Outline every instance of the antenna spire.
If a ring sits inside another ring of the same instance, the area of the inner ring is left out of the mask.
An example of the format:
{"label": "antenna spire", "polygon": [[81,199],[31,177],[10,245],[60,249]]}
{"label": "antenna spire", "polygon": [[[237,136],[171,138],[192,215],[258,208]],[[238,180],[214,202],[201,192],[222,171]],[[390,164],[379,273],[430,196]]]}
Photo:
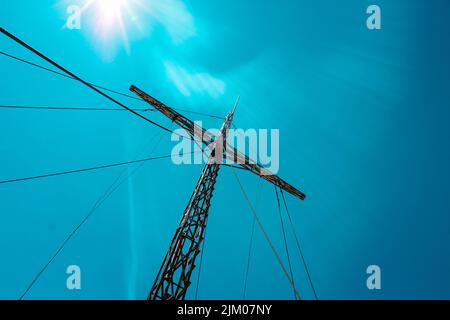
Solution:
{"label": "antenna spire", "polygon": [[235,103],[232,113],[234,114],[237,107],[239,103],[240,99],[240,95],[238,95],[238,96]]}

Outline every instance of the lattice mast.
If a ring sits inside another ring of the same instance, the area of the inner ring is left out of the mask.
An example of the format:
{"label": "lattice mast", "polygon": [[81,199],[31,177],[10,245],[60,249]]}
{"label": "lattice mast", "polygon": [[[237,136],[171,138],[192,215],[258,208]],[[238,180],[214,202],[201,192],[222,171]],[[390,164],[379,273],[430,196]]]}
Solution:
{"label": "lattice mast", "polygon": [[223,146],[223,142],[226,141],[226,134],[231,125],[234,112],[234,110],[227,115],[220,131],[220,135],[215,139],[209,147],[212,151],[203,170],[173,238],[170,246],[148,297],[149,300],[183,300],[190,284],[190,278],[192,273],[196,266],[195,263],[196,258],[200,252],[200,247],[204,239],[204,235],[211,201],[222,158],[216,157]]}
{"label": "lattice mast", "polygon": [[173,238],[171,244],[148,297],[149,300],[183,300],[190,284],[190,278],[195,267],[195,261],[200,251],[200,246],[203,240],[210,205],[220,165],[226,159],[233,161],[236,166],[253,173],[302,200],[306,198],[305,194],[275,175],[258,163],[229,144],[226,137],[227,131],[231,125],[238,100],[233,110],[226,117],[219,134],[216,136],[198,126],[191,120],[134,86],[130,86],[130,90],[185,130],[194,141],[201,143],[212,151],[204,168]]}

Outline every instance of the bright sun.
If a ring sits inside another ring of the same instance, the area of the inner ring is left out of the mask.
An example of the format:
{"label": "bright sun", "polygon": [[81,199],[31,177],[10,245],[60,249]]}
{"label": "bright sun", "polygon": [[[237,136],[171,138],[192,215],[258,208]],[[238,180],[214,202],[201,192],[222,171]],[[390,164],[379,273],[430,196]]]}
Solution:
{"label": "bright sun", "polygon": [[131,23],[138,27],[138,21],[133,11],[137,6],[142,7],[142,0],[86,0],[84,10],[90,11],[93,13],[92,26],[93,33],[97,40],[105,44],[112,42],[114,38],[119,37],[121,38],[126,50],[129,51],[129,44],[127,30],[127,26]]}
{"label": "bright sun", "polygon": [[123,20],[123,15],[124,11],[129,11],[130,9],[128,6],[127,0],[96,0],[95,3],[96,7],[97,17],[102,28],[108,29],[123,25],[124,21]]}
{"label": "bright sun", "polygon": [[127,52],[130,51],[129,37],[128,32],[131,32],[133,36],[146,30],[143,24],[144,20],[139,19],[139,15],[149,12],[149,8],[144,0],[77,0],[81,2],[81,13],[87,26],[86,28],[94,41],[94,45],[110,55],[119,48],[117,44],[121,42]]}

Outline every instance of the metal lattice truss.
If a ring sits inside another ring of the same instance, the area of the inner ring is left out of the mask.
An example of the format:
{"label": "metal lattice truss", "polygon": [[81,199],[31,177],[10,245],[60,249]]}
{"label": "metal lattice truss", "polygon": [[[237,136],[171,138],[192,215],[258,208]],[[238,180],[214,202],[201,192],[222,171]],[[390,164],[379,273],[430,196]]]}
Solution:
{"label": "metal lattice truss", "polygon": [[169,249],[148,297],[149,300],[183,300],[190,284],[190,278],[195,266],[195,260],[200,251],[201,244],[203,240],[209,209],[214,188],[220,166],[217,164],[211,164],[205,166],[180,223],[176,230]]}
{"label": "metal lattice truss", "polygon": [[217,161],[218,154],[216,149],[220,149],[220,160],[229,159],[242,168],[255,174],[303,200],[306,195],[295,188],[229,144],[226,135],[233,119],[234,110],[227,115],[218,136],[214,135],[200,127],[195,123],[136,87],[131,85],[130,90],[142,99],[151,105],[185,130],[193,140],[200,141],[212,151],[199,179],[170,245],[164,260],[148,296],[149,300],[184,300],[187,290],[191,283],[190,278],[195,267],[195,260],[199,253],[204,236],[211,201],[220,166],[222,161]]}
{"label": "metal lattice truss", "polygon": [[[192,139],[196,139],[202,142],[204,145],[209,146],[217,137],[211,133],[200,127],[194,122],[141,90],[135,86],[131,86],[130,90],[181,127],[186,130],[186,131]],[[276,175],[272,173],[257,162],[235,148],[227,142],[225,142],[226,146],[224,152],[224,157],[232,161],[242,168],[251,172],[257,175],[280,188],[303,200],[305,199],[306,195]]]}

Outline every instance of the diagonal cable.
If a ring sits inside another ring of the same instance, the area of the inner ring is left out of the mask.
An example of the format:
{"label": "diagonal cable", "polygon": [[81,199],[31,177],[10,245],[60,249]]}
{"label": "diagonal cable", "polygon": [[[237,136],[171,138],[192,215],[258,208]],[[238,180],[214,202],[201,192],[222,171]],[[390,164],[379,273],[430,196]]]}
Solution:
{"label": "diagonal cable", "polygon": [[[20,297],[19,300],[22,300],[31,289],[52,262],[59,254],[76,233],[85,223],[96,211],[118,188],[125,182],[137,171],[142,167],[145,162],[141,162],[139,166],[126,176],[118,183],[123,174],[127,169],[123,170],[119,175],[100,198],[96,201],[94,205],[88,213],[83,219],[72,231],[61,244],[56,251],[43,267],[39,271],[35,276],[26,289]],[[152,153],[154,151],[161,140],[154,146]]]}
{"label": "diagonal cable", "polygon": [[88,82],[79,77],[67,69],[63,67],[51,59],[32,47],[3,28],[0,28],[0,32],[43,59],[65,73],[66,74],[71,77],[85,85],[97,93],[114,103],[127,110],[131,113],[140,118],[168,132],[172,133],[172,131],[165,127],[147,118],[141,114],[131,109],[125,105],[99,89]]}
{"label": "diagonal cable", "polygon": [[[251,256],[253,245],[254,234],[256,223],[256,219],[253,217],[252,225],[251,230],[251,234],[248,253],[246,269],[245,276],[243,294],[243,300],[245,300],[246,296],[247,286],[250,267]],[[259,208],[259,201],[261,192],[261,179],[259,179],[258,182],[258,188],[256,200],[255,209],[258,210]]]}
{"label": "diagonal cable", "polygon": [[146,162],[148,161],[162,159],[169,158],[173,155],[164,155],[166,156],[150,157],[142,159],[129,161],[105,165],[80,169],[66,171],[46,174],[33,176],[17,178],[6,180],[0,181],[0,184],[6,184],[26,181],[47,178],[57,176],[67,175],[72,174],[91,171],[109,168],[128,165],[138,163]]}
{"label": "diagonal cable", "polygon": [[318,297],[310,274],[309,269],[304,256],[303,252],[301,248],[299,239],[298,238],[297,233],[294,227],[289,210],[288,209],[286,201],[284,195],[283,190],[281,190],[281,194],[284,204],[289,220],[291,227],[296,243],[299,253],[303,262],[307,275],[309,281],[314,294],[316,300],[318,300]]}
{"label": "diagonal cable", "polygon": [[[293,282],[293,284],[295,280],[294,279],[291,262],[288,245],[286,237],[286,235],[283,218],[282,217],[280,202],[277,188],[278,187],[274,186],[277,200],[278,210],[281,224],[283,237],[284,241],[285,248],[288,261],[288,263],[290,274]],[[294,292],[294,298],[296,298],[295,291]]]}
{"label": "diagonal cable", "polygon": [[[126,111],[125,109],[119,108],[104,108],[82,107],[71,107],[49,106],[40,106],[8,105],[0,105],[0,109],[13,109],[36,110],[54,110],[61,111],[65,110],[72,111]],[[137,112],[143,112],[156,111],[155,109],[145,108],[134,108],[131,110],[133,110]]]}
{"label": "diagonal cable", "polygon": [[236,170],[232,170],[233,173],[247,202],[254,216],[257,223],[268,243],[283,271],[285,275],[293,289],[298,299],[301,299],[300,295],[294,283],[286,269],[274,245],[270,239],[258,216],[256,211],[251,203],[251,202],[238,176],[235,171]]}
{"label": "diagonal cable", "polygon": [[[11,54],[6,53],[0,50],[0,54],[15,60],[32,66],[41,69],[69,79],[78,80],[61,72],[56,71],[46,67],[18,57]],[[107,88],[106,87],[88,82],[93,86],[102,90],[129,98],[134,100],[143,101],[142,99],[132,95],[115,90]],[[172,108],[175,110],[208,117],[223,120],[224,117],[219,116],[211,114],[205,113],[189,110],[177,108]]]}

